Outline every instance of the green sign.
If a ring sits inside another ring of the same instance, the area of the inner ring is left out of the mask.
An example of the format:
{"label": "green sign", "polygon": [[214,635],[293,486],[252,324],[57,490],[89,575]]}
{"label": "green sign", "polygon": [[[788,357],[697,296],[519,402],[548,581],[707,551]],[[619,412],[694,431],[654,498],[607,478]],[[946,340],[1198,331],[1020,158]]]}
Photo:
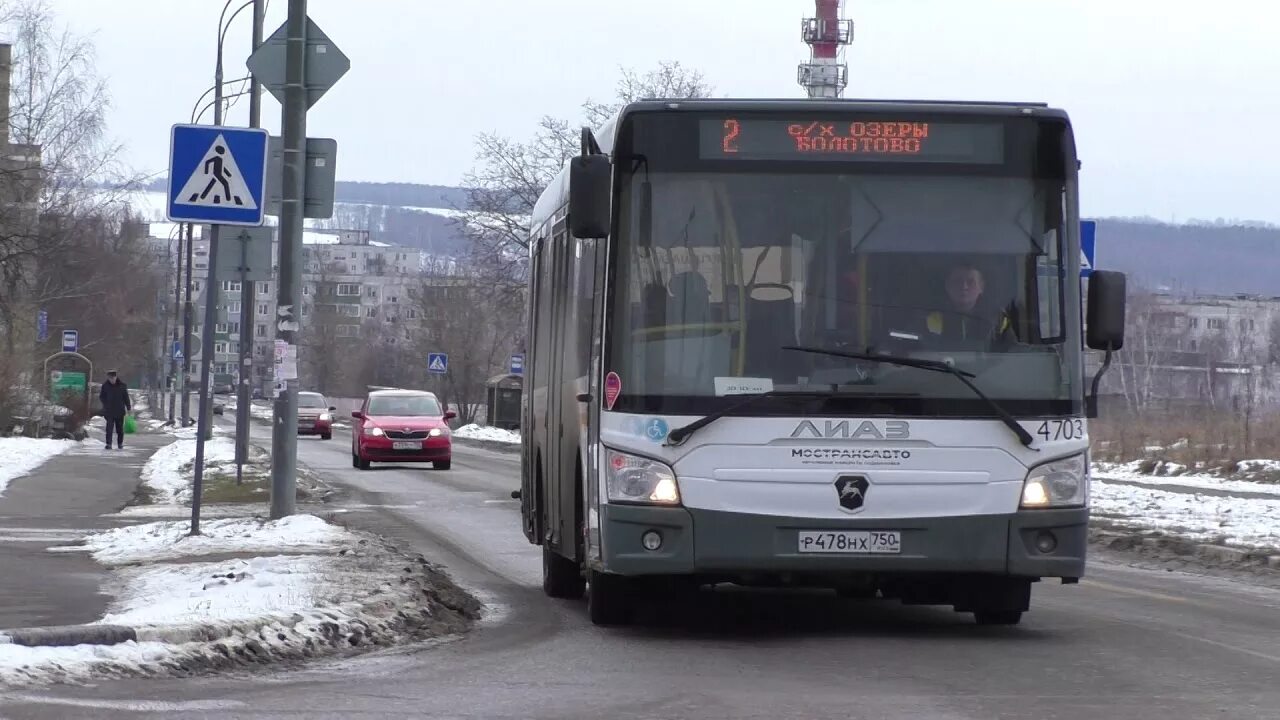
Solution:
{"label": "green sign", "polygon": [[84,372],[53,371],[50,378],[53,398],[55,401],[68,392],[78,395],[84,395],[86,384],[86,376]]}

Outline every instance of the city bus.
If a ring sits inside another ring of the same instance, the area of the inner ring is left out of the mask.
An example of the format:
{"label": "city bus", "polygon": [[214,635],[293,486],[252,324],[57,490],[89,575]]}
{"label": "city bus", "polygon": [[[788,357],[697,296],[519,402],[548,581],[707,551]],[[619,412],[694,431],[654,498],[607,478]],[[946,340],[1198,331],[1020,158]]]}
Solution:
{"label": "city bus", "polygon": [[[1087,418],[1095,416],[1098,380],[1123,342],[1125,276],[1099,270],[1082,280],[1077,155],[1068,113],[1037,103],[699,99],[633,101],[597,130],[582,129],[581,149],[538,199],[531,221],[527,365],[520,497],[524,535],[543,550],[543,591],[554,598],[586,598],[589,618],[601,626],[628,623],[651,592],[720,584],[827,589],[853,599],[892,598],[907,604],[948,605],[986,625],[1015,625],[1028,609],[1032,584],[1045,578],[1077,583],[1085,571],[1090,476]],[[1088,348],[1106,353],[1090,390],[1083,359]]]}

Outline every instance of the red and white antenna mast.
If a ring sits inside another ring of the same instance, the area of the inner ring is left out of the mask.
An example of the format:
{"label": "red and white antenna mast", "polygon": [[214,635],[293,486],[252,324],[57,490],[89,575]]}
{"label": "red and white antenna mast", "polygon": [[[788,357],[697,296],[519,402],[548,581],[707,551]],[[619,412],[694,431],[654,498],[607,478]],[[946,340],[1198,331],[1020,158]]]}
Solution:
{"label": "red and white antenna mast", "polygon": [[798,83],[805,88],[810,98],[840,98],[848,82],[848,68],[844,61],[845,48],[853,41],[853,21],[842,17],[842,0],[816,0],[816,17],[806,18],[802,21],[802,39],[811,49],[810,62],[798,65]]}

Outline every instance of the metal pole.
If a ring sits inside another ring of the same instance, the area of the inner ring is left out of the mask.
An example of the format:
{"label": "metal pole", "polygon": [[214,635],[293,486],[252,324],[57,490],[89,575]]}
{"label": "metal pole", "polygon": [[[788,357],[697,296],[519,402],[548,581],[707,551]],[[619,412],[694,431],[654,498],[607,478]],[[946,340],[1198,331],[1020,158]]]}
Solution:
{"label": "metal pole", "polygon": [[[254,338],[253,328],[256,306],[255,281],[251,282],[248,276],[248,254],[249,234],[241,232],[241,257],[240,266],[241,298],[239,370],[239,382],[237,387],[236,446],[237,484],[242,482],[243,466],[247,461],[251,418],[250,407],[252,401],[250,387],[254,373],[252,346]],[[256,51],[263,40],[264,0],[254,0],[251,52]],[[257,78],[252,78],[250,88],[249,127],[261,127],[260,87]]]}
{"label": "metal pole", "polygon": [[255,306],[254,282],[250,281],[248,274],[248,259],[250,236],[247,231],[240,231],[240,258],[241,306],[239,342],[239,369],[237,391],[236,432],[236,450],[235,454],[237,485],[242,481],[243,466],[247,461],[248,450],[251,396],[250,391],[250,381],[252,373],[252,355],[251,350],[253,313]]}
{"label": "metal pole", "polygon": [[183,345],[184,355],[182,362],[182,372],[179,385],[179,392],[181,400],[181,425],[186,428],[191,417],[190,412],[190,398],[187,386],[187,380],[190,375],[192,329],[194,318],[193,290],[194,228],[191,223],[185,223],[186,241],[186,266],[185,285]]}
{"label": "metal pole", "polygon": [[[174,308],[173,341],[176,345],[180,340],[182,309],[183,232],[180,225],[178,231],[177,258],[174,294]],[[182,363],[177,357],[170,357],[171,374],[170,401],[168,419],[169,425],[174,425],[177,410],[179,385],[179,376],[182,370]],[[183,353],[186,354],[185,344],[182,344]]]}
{"label": "metal pole", "polygon": [[[219,224],[211,224],[206,283],[204,320],[202,334],[200,397],[194,469],[191,524],[190,535],[199,535],[200,510],[202,501],[205,440],[212,434],[212,418],[211,375],[217,319],[218,293],[217,263],[220,228]],[[222,125],[222,80],[223,76],[221,34],[220,26],[215,75],[214,125]]]}
{"label": "metal pole", "polygon": [[[253,0],[252,38],[251,53],[255,51],[262,45],[264,32],[264,23],[265,5],[264,0]],[[261,127],[261,85],[256,77],[251,76],[250,87],[249,126],[256,128]]]}
{"label": "metal pole", "polygon": [[[280,223],[278,310],[276,337],[296,347],[301,316],[301,252],[304,215],[306,117],[307,105],[305,81],[307,0],[289,0],[286,28],[285,100],[282,111],[283,178]],[[279,392],[274,405],[271,516],[274,520],[290,515],[295,511],[297,435],[297,380],[285,380],[284,392]]]}

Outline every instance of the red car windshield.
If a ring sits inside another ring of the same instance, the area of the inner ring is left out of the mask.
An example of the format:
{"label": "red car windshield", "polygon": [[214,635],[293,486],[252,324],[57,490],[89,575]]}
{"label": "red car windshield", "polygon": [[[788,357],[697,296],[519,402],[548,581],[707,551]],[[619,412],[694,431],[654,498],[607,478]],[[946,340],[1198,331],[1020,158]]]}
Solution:
{"label": "red car windshield", "polygon": [[374,416],[418,417],[441,416],[442,412],[438,402],[430,396],[387,396],[370,398],[367,415]]}

